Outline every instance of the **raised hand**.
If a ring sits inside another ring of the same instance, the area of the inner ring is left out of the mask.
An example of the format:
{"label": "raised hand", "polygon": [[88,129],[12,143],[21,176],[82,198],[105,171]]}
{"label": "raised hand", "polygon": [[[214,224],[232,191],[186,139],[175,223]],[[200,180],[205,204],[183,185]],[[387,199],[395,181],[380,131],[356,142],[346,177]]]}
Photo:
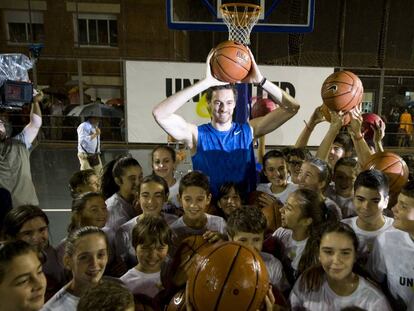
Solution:
{"label": "raised hand", "polygon": [[381,120],[377,120],[374,125],[370,125],[370,127],[372,130],[374,134],[373,138],[375,142],[381,142],[385,135],[385,123]]}
{"label": "raised hand", "polygon": [[209,53],[206,60],[206,67],[205,80],[207,80],[208,81],[210,86],[216,86],[229,84],[228,82],[224,82],[219,80],[214,77],[211,70],[211,66],[210,62],[212,57],[215,52],[215,51],[214,47]]}
{"label": "raised hand", "polygon": [[316,107],[314,111],[311,116],[311,117],[309,121],[310,124],[308,124],[309,126],[313,125],[313,126],[318,124],[324,121],[326,121],[326,119],[323,113],[322,114],[322,109],[323,105]]}
{"label": "raised hand", "polygon": [[251,61],[251,68],[248,75],[240,82],[247,83],[256,83],[256,84],[261,82],[263,78],[263,76],[260,71],[258,67],[252,52],[251,52],[250,48],[247,47]]}
{"label": "raised hand", "polygon": [[33,102],[38,103],[39,103],[43,100],[44,96],[43,92],[39,90],[34,90],[33,93]]}
{"label": "raised hand", "polygon": [[363,120],[361,112],[361,105],[363,104],[360,104],[350,111],[351,115],[351,120],[349,126],[347,127],[350,134],[354,136],[357,135],[357,136],[361,135],[361,131],[362,125]]}
{"label": "raised hand", "polygon": [[331,118],[330,128],[337,130],[339,132],[344,123],[344,116],[345,116],[343,112],[337,112],[329,110],[331,111],[329,111]]}

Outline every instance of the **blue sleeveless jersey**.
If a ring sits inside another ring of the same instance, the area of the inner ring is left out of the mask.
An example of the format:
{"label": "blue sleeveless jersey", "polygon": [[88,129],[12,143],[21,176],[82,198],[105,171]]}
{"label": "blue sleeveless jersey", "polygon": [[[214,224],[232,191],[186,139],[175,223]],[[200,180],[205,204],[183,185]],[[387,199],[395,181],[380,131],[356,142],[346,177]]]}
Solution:
{"label": "blue sleeveless jersey", "polygon": [[240,123],[233,123],[231,129],[227,131],[218,131],[209,123],[198,126],[198,140],[196,154],[192,157],[193,169],[201,171],[210,177],[210,186],[213,198],[216,198],[221,185],[226,182],[233,182],[238,183],[244,197],[251,191],[255,190],[256,184],[256,179],[255,160],[253,146],[253,138],[251,129],[248,123],[238,124]]}

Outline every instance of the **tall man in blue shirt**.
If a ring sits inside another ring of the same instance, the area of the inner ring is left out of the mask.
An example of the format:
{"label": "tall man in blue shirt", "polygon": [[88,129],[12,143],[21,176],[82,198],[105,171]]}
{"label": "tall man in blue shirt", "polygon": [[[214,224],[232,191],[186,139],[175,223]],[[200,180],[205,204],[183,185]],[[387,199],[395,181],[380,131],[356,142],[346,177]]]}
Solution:
{"label": "tall man in blue shirt", "polygon": [[[90,116],[86,118],[86,121],[80,124],[77,129],[78,139],[78,156],[80,163],[80,170],[94,169],[96,173],[99,177],[102,169],[102,163],[100,157],[100,138],[99,119],[96,117]],[[95,157],[95,162],[88,160],[88,156],[92,155],[96,156]]]}
{"label": "tall man in blue shirt", "polygon": [[[258,84],[276,100],[280,107],[263,117],[252,119],[248,123],[240,124],[232,122],[232,117],[236,102],[236,96],[234,88],[227,83],[219,81],[212,76],[210,68],[210,59],[215,50],[212,50],[207,58],[207,65],[205,78],[191,86],[165,99],[153,109],[153,115],[156,121],[166,132],[177,140],[185,143],[191,150],[192,155],[193,169],[202,171],[210,177],[210,186],[214,198],[217,194],[220,186],[227,181],[237,182],[245,194],[255,189],[255,164],[253,148],[253,140],[271,132],[283,124],[296,114],[300,106],[292,97],[270,81],[263,77],[249,49],[252,62],[251,70],[248,76],[241,82]],[[185,120],[175,112],[189,100],[206,89],[209,108],[211,116],[211,123],[198,126]]]}

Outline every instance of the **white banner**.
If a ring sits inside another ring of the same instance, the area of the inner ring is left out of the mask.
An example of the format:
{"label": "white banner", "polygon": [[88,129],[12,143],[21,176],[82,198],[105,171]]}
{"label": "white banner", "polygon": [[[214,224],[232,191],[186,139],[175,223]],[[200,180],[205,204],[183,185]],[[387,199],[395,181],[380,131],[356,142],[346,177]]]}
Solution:
{"label": "white banner", "polygon": [[[199,63],[154,62],[142,61],[126,61],[126,88],[128,136],[128,141],[132,143],[167,143],[167,135],[156,123],[152,115],[152,108],[168,96],[204,77],[205,64]],[[334,68],[320,67],[295,67],[265,66],[259,66],[262,73],[267,79],[279,84],[281,88],[291,93],[301,105],[299,112],[291,119],[271,134],[266,135],[266,145],[294,145],[301,131],[305,125],[303,120],[308,120],[314,109],[322,103],[320,93],[321,86],[326,77],[333,73]],[[179,109],[177,113],[190,122],[198,125],[209,122],[209,118],[205,109],[205,99],[198,96]],[[328,128],[328,123],[322,123],[315,128],[308,145],[313,146],[319,145]],[[256,87],[252,86],[253,97],[256,93]]]}

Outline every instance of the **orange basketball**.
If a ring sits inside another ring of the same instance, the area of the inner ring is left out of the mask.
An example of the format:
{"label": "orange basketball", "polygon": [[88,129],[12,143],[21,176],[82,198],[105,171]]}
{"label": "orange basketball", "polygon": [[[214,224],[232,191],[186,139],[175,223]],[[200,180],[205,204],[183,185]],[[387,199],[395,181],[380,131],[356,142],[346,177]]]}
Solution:
{"label": "orange basketball", "polygon": [[357,105],[361,103],[362,99],[363,91],[363,86],[361,81],[356,75],[351,72],[347,71],[339,71],[330,75],[324,82],[321,89],[321,95],[324,103],[330,110],[337,111],[348,112]]}
{"label": "orange basketball", "polygon": [[381,171],[386,174],[389,180],[390,193],[394,194],[398,194],[401,190],[408,180],[408,176],[409,172],[408,167],[404,160],[401,157],[394,153],[388,152],[379,152],[370,156],[367,161],[363,167],[364,170],[372,169],[376,169]]}
{"label": "orange basketball", "polygon": [[231,83],[235,83],[244,79],[248,74],[250,70],[251,66],[251,59],[249,53],[247,49],[243,44],[233,41],[224,41],[217,46],[215,51],[211,59],[210,63],[213,76],[222,81]]}
{"label": "orange basketball", "polygon": [[204,250],[200,254],[201,258],[194,270],[190,273],[187,284],[188,289],[189,300],[195,311],[208,311],[212,310],[221,311],[227,310],[250,311],[255,311],[260,309],[266,295],[269,284],[268,273],[265,265],[259,254],[252,249],[235,242],[225,242]]}
{"label": "orange basketball", "polygon": [[[326,120],[326,121],[331,122],[331,116],[329,111],[330,111],[328,107],[324,104],[323,104],[320,109]],[[351,120],[351,116],[350,113],[346,113],[343,120],[343,126],[345,126],[349,124]]]}
{"label": "orange basketball", "polygon": [[170,301],[166,309],[166,311],[185,311],[186,309],[186,303],[185,294],[185,290],[181,290],[175,294]]}

